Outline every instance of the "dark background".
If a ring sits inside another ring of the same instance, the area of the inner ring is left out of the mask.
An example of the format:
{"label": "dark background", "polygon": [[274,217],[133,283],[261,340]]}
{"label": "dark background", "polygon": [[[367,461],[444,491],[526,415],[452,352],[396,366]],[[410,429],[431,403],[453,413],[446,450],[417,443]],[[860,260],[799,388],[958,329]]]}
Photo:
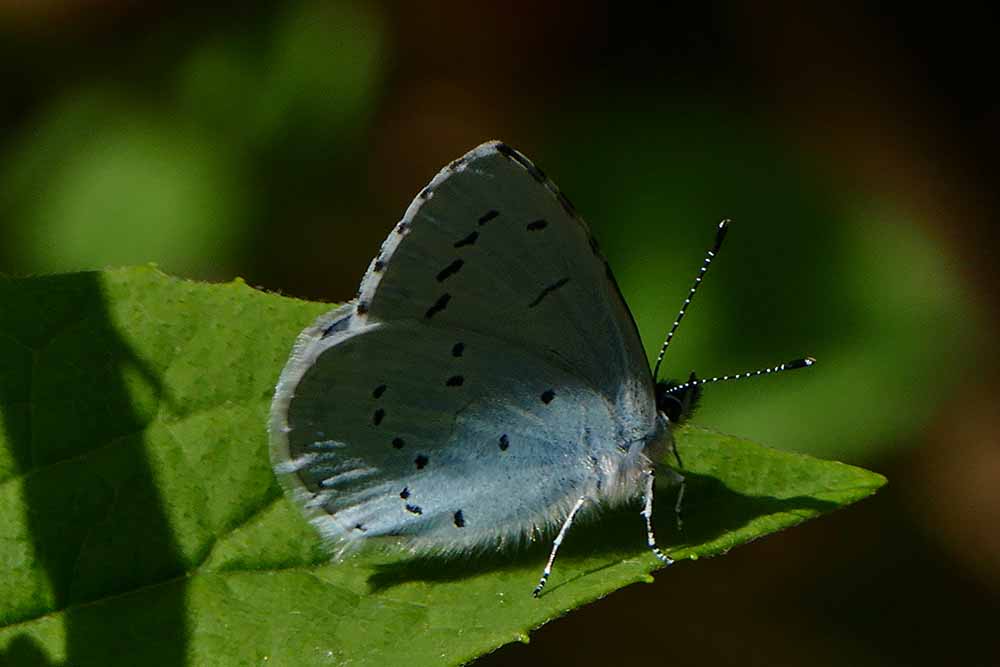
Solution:
{"label": "dark background", "polygon": [[997,445],[995,336],[1000,293],[993,269],[997,245],[995,156],[1000,148],[993,16],[953,6],[884,14],[861,4],[835,10],[732,4],[619,9],[588,3],[360,3],[300,1],[208,10],[166,2],[1,2],[0,7],[0,272],[17,275],[155,262],[169,273],[214,281],[240,276],[264,289],[333,302],[350,298],[370,258],[412,197],[443,165],[486,139],[501,138],[529,155],[571,196],[606,250],[652,356],[669,325],[720,217],[736,219],[727,245],[676,340],[665,367],[677,376],[745,370],[811,352],[821,361],[811,372],[708,390],[697,422],[765,443],[870,467],[890,477],[889,487],[860,505],[708,561],[680,564],[648,586],[633,586],[537,631],[528,646],[508,646],[477,664],[590,664],[641,659],[657,664],[832,665],[996,664],[1000,659],[1000,450]]}

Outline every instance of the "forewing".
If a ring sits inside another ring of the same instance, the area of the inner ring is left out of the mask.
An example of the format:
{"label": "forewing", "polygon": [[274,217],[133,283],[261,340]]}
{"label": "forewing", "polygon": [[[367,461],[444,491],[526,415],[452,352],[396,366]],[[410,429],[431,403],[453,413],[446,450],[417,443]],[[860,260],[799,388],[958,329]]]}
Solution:
{"label": "forewing", "polygon": [[[362,282],[359,297],[359,313],[385,322],[413,319],[435,328],[458,328],[475,331],[526,350],[545,361],[582,377],[614,402],[625,403],[631,412],[652,404],[652,379],[636,326],[594,238],[564,195],[524,156],[500,142],[481,145],[444,169],[416,198],[393,233],[387,239]],[[652,421],[654,414],[642,414],[643,421]]]}

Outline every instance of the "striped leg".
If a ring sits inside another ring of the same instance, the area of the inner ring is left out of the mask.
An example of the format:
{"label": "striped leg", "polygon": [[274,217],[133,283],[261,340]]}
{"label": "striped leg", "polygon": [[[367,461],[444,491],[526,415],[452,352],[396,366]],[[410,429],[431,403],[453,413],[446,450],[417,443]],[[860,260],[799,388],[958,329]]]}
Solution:
{"label": "striped leg", "polygon": [[[671,468],[662,468],[671,476],[672,482],[677,484],[679,487],[674,507],[675,513],[676,527],[679,532],[683,530],[682,509],[686,488],[686,479],[682,474]],[[676,448],[674,445],[674,451],[679,463],[679,457],[676,453]]]}
{"label": "striped leg", "polygon": [[533,597],[538,597],[546,584],[547,580],[551,573],[552,566],[559,548],[575,516],[581,508],[586,500],[586,496],[581,496],[571,510],[553,543],[552,549],[549,558],[539,582],[533,592]]}
{"label": "striped leg", "polygon": [[655,473],[653,469],[646,471],[647,479],[646,484],[644,508],[641,513],[645,519],[647,532],[647,544],[657,558],[668,565],[672,564],[674,561],[660,550],[656,544],[652,523],[653,500],[655,480]]}
{"label": "striped leg", "polygon": [[675,504],[675,515],[677,530],[682,532],[683,528],[683,523],[681,511],[686,487],[686,481],[683,475],[675,473],[679,479],[679,488]]}

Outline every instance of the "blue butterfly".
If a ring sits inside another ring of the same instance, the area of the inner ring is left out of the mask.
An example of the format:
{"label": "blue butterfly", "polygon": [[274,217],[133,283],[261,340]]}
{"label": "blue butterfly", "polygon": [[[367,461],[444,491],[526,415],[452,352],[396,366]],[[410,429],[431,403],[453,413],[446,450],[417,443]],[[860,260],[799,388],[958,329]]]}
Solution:
{"label": "blue butterfly", "polygon": [[[652,522],[655,463],[672,445],[671,427],[691,413],[703,384],[741,376],[656,382],[662,358],[695,292],[726,236],[728,220],[719,224],[714,243],[663,346],[652,374],[634,321],[598,244],[567,198],[522,154],[498,141],[479,146],[443,169],[417,196],[369,266],[356,299],[323,316],[300,335],[277,385],[270,420],[272,462],[285,488],[339,553],[371,536],[401,536],[414,552],[452,554],[529,542],[561,525],[535,595],[545,586],[560,544],[578,512],[591,505],[617,506],[642,498],[648,545],[662,562],[672,562],[656,545]],[[812,364],[808,358],[744,375],[758,375]]]}

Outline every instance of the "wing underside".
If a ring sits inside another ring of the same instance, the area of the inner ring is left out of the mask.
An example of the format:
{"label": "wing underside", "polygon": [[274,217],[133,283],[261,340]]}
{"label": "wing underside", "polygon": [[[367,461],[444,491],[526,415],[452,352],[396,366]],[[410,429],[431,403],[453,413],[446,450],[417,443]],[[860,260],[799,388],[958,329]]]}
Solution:
{"label": "wing underside", "polygon": [[625,453],[614,444],[618,434],[610,403],[573,375],[544,364],[517,348],[470,331],[435,329],[418,322],[369,323],[361,332],[340,332],[323,338],[320,331],[301,350],[310,363],[296,366],[301,372],[283,377],[286,407],[283,420],[271,426],[284,443],[279,470],[329,539],[348,540],[378,535],[409,535],[427,544],[459,548],[535,535],[565,514],[569,504],[581,495],[597,495],[596,487],[616,485]]}
{"label": "wing underside", "polygon": [[277,470],[327,537],[338,540],[390,534],[409,535],[419,544],[453,549],[533,535],[562,518],[580,495],[626,497],[637,491],[642,444],[656,426],[652,379],[636,328],[606,262],[586,226],[556,187],[523,156],[497,141],[479,147],[445,169],[420,193],[382,247],[362,281],[357,300],[329,314],[303,333],[279,384],[272,413],[272,454]]}

